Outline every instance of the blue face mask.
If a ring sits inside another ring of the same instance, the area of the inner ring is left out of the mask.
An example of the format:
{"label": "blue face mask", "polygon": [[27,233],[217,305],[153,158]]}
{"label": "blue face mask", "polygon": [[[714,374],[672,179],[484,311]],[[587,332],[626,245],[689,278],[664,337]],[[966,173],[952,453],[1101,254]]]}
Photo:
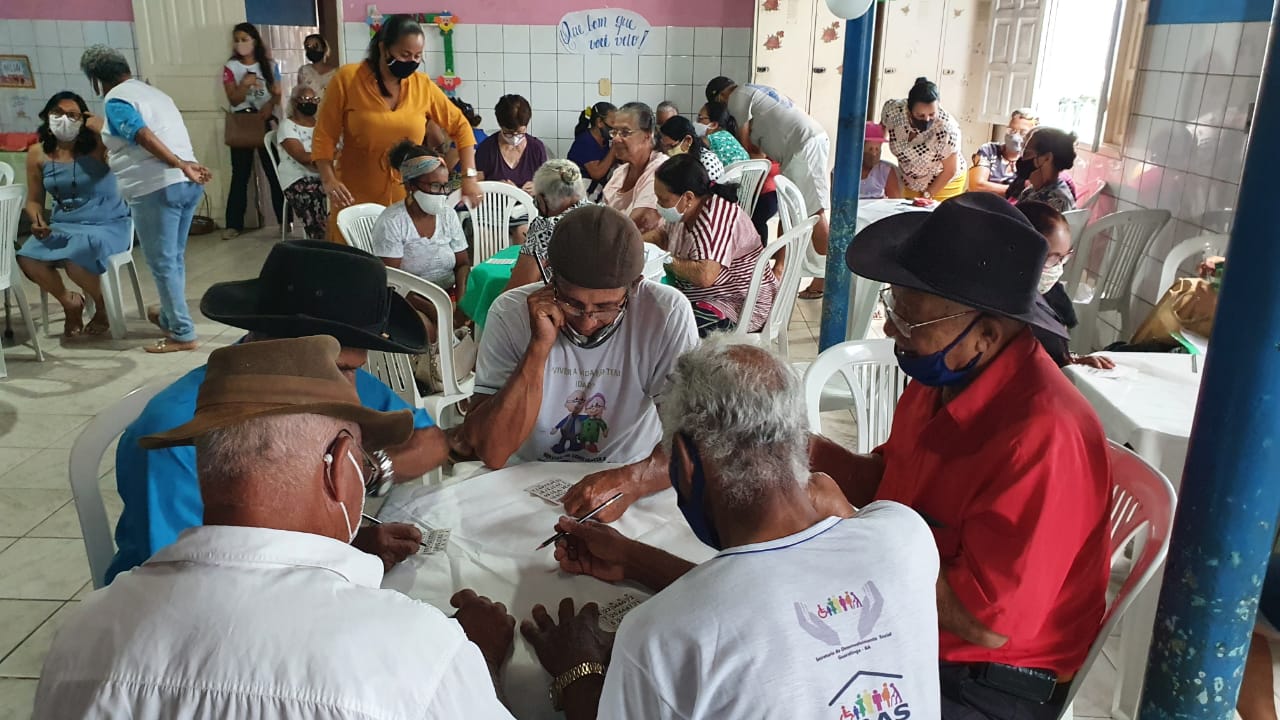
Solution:
{"label": "blue face mask", "polygon": [[693,464],[693,471],[691,480],[691,495],[687,498],[681,493],[678,484],[678,472],[674,447],[669,462],[669,476],[671,483],[677,494],[678,506],[695,536],[703,543],[717,550],[723,549],[718,533],[711,525],[707,516],[704,501],[706,482],[701,460],[696,448],[688,437],[682,433],[678,436],[683,440],[686,450],[690,456]]}
{"label": "blue face mask", "polygon": [[962,341],[976,325],[981,316],[979,316],[953,341],[940,351],[927,355],[906,355],[900,352],[895,352],[898,363],[903,372],[914,380],[931,387],[944,387],[962,384],[982,357],[981,352],[965,366],[957,370],[950,369],[946,363],[945,356]]}

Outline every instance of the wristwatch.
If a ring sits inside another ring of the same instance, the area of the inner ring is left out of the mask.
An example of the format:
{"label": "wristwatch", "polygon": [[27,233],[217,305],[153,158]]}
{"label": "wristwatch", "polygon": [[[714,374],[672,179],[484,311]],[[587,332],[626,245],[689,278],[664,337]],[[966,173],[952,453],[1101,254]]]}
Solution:
{"label": "wristwatch", "polygon": [[386,495],[394,484],[395,474],[393,462],[387,453],[382,450],[377,450],[369,455],[374,464],[373,472],[366,480],[366,495],[372,497],[380,497]]}
{"label": "wristwatch", "polygon": [[468,168],[462,171],[462,176],[465,178],[474,178],[478,176],[478,171],[474,168]]}
{"label": "wristwatch", "polygon": [[562,693],[570,685],[579,680],[592,675],[605,675],[605,668],[603,664],[595,662],[584,662],[570,669],[556,677],[550,685],[549,690],[550,697],[554,710],[559,711],[563,710],[562,703]]}

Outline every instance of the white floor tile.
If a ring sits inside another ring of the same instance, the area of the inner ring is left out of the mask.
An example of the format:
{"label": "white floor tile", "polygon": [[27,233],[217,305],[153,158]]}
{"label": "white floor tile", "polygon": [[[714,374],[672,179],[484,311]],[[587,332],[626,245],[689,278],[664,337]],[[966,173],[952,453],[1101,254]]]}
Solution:
{"label": "white floor tile", "polygon": [[0,678],[0,720],[28,720],[31,716],[38,682],[33,679],[22,679]]}
{"label": "white floor tile", "polygon": [[77,539],[22,538],[0,553],[0,599],[15,599],[68,600],[90,579],[83,543]]}
{"label": "white floor tile", "polygon": [[52,515],[61,507],[71,500],[71,490],[29,489],[2,488],[0,492],[0,536],[13,537],[23,536]]}
{"label": "white floor tile", "polygon": [[61,607],[20,645],[0,663],[0,677],[39,678],[41,668],[57,631],[79,608],[79,602],[68,602]]}
{"label": "white floor tile", "polygon": [[5,658],[29,636],[63,604],[57,601],[11,600],[0,600],[0,658]]}
{"label": "white floor tile", "polygon": [[69,450],[64,448],[33,450],[33,454],[23,461],[8,467],[0,476],[0,488],[25,488],[69,490],[68,475]]}

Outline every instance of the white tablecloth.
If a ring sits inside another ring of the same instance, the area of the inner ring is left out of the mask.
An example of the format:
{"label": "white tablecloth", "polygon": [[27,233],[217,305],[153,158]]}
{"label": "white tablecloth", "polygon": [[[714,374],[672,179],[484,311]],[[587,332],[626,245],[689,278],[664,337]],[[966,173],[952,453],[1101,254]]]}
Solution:
{"label": "white tablecloth", "polygon": [[[629,592],[646,598],[650,593],[633,586],[615,586],[587,577],[560,573],[551,547],[536,552],[534,548],[551,535],[562,509],[525,492],[526,488],[555,476],[575,482],[585,475],[611,466],[585,463],[533,463],[499,470],[442,486],[430,487],[404,485],[396,488],[378,515],[384,521],[416,522],[431,529],[446,528],[453,530],[446,554],[413,556],[386,575],[383,585],[429,603],[452,615],[449,599],[458,589],[469,588],[505,604],[519,622],[529,618],[533,605],[542,604],[554,611],[561,599],[571,595],[579,605],[592,600],[603,605]],[[698,563],[715,553],[695,538],[676,507],[674,491],[669,489],[634,503],[614,526],[622,533]],[[516,628],[515,651],[503,674],[505,697],[515,717],[525,719],[561,717],[551,708],[546,689],[549,679]]]}
{"label": "white tablecloth", "polygon": [[[890,216],[907,212],[928,212],[937,206],[921,207],[915,206],[910,200],[894,199],[875,199],[871,200],[860,200],[856,224],[855,234],[859,232],[872,223]],[[825,277],[827,257],[817,254],[811,244],[807,247],[804,265],[804,277]]]}
{"label": "white tablecloth", "polygon": [[[1101,371],[1076,365],[1066,367],[1066,373],[1097,412],[1108,438],[1131,447],[1166,476],[1177,491],[1180,483],[1202,375],[1192,372],[1192,360],[1190,355],[1151,353],[1115,353],[1106,355],[1117,363],[1114,371]],[[1118,663],[1119,694],[1112,709],[1113,717],[1122,720],[1136,719],[1162,575],[1157,575],[1139,595],[1123,620]]]}

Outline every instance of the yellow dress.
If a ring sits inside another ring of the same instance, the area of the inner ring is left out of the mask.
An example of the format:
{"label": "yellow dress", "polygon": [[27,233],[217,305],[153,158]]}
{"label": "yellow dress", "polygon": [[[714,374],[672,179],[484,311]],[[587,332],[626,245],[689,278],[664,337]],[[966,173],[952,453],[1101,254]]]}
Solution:
{"label": "yellow dress", "polygon": [[[397,171],[389,165],[388,154],[392,147],[406,139],[419,144],[424,143],[428,119],[446,130],[459,148],[474,146],[475,140],[469,121],[427,75],[419,72],[402,81],[399,103],[393,111],[380,92],[374,73],[364,61],[345,65],[336,70],[327,87],[319,109],[312,144],[312,159],[333,161],[338,179],[348,188],[356,203],[375,203],[390,205],[403,199],[406,194]],[[328,237],[336,242],[342,239],[336,227],[336,212],[330,212]]]}

